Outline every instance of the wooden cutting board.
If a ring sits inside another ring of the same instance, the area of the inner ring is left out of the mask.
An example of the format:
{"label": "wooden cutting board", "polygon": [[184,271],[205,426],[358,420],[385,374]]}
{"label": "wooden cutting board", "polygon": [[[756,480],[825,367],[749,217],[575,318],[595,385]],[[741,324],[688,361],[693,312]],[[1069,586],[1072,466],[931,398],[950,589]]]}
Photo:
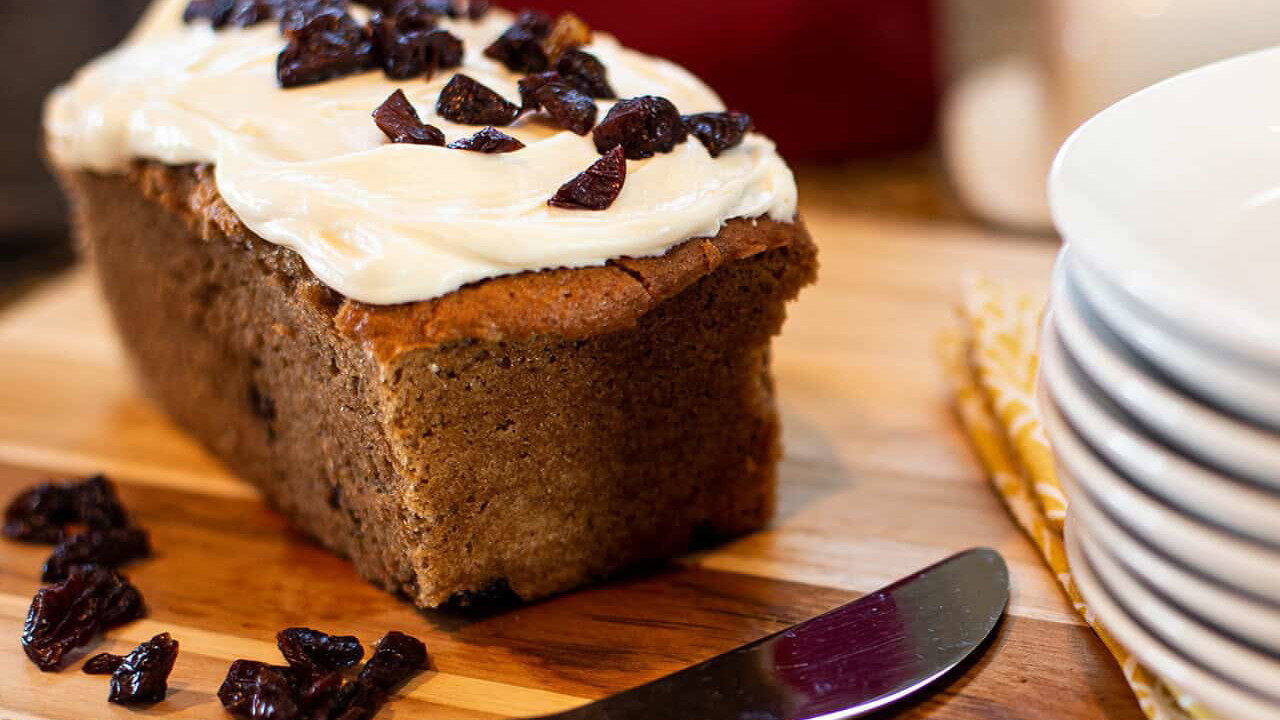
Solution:
{"label": "wooden cutting board", "polygon": [[[285,626],[306,625],[360,637],[370,645],[391,628],[422,637],[432,653],[433,670],[412,683],[382,717],[448,719],[529,715],[557,711],[648,681],[829,609],[959,550],[985,544],[1004,552],[1015,578],[1011,613],[990,652],[957,683],[906,708],[902,717],[957,720],[1141,718],[1118,669],[1061,595],[1052,578],[990,492],[954,423],[932,346],[967,273],[986,272],[1044,287],[1056,245],[1045,240],[992,237],[957,223],[893,220],[840,207],[829,199],[807,215],[824,251],[821,282],[796,305],[775,357],[788,453],[781,472],[781,514],[772,529],[682,561],[539,604],[488,616],[422,612],[362,582],[348,564],[312,546],[260,503],[255,490],[231,477],[138,394],[86,272],[76,271],[47,285],[0,315],[0,503],[42,478],[104,471],[116,480],[129,507],[152,533],[159,556],[127,570],[151,606],[148,619],[113,632],[93,650],[123,651],[158,632],[169,631],[183,644],[168,700],[143,714],[187,718],[226,718],[213,693],[236,657],[278,661],[273,634]],[[107,681],[71,670],[42,674],[21,653],[17,638],[47,550],[0,541],[0,720],[134,717],[133,712],[106,704]],[[658,710],[654,717],[679,717],[678,709]]]}

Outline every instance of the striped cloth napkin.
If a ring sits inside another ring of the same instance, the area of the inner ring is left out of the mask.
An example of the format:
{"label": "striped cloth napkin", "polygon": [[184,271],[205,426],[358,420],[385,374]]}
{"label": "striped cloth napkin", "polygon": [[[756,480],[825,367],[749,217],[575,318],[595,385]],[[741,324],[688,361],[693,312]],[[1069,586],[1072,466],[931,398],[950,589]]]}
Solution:
{"label": "striped cloth napkin", "polygon": [[1035,544],[1072,603],[1117,660],[1144,713],[1152,720],[1214,720],[1212,715],[1138,663],[1094,617],[1077,590],[1065,550],[1063,530],[1069,504],[1057,479],[1052,452],[1043,430],[1036,399],[1039,327],[1045,302],[1044,297],[983,278],[967,282],[955,327],[943,334],[940,344],[941,358],[954,393],[959,418],[994,487],[1015,520]]}

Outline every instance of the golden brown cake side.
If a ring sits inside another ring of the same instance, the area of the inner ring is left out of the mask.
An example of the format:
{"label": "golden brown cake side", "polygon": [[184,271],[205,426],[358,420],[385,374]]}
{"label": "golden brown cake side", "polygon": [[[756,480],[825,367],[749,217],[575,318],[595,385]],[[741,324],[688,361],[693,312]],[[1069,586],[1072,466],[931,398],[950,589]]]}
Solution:
{"label": "golden brown cake side", "polygon": [[661,258],[618,261],[602,267],[529,273],[478,283],[436,300],[399,306],[371,306],[348,301],[318,282],[293,252],[258,239],[222,204],[206,169],[144,164],[126,176],[63,175],[112,312],[144,384],[174,417],[303,529],[352,560],[366,577],[432,607],[506,585],[527,600],[563,591],[638,561],[676,555],[700,540],[739,534],[762,527],[772,512],[779,443],[768,349],[784,318],[784,304],[815,276],[816,251],[801,225],[733,220],[718,237],[685,242]]}

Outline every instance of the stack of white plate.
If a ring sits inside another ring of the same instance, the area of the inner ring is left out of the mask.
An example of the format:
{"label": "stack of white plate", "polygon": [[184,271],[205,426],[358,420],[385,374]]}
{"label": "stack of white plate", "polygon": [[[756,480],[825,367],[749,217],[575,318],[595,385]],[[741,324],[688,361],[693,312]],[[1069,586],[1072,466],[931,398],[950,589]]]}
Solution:
{"label": "stack of white plate", "polygon": [[1065,145],[1052,173],[1050,194],[1056,223],[1070,245],[1059,261],[1042,341],[1041,408],[1070,505],[1068,543],[1077,582],[1092,611],[1145,665],[1225,719],[1258,720],[1280,719],[1280,50],[1269,50],[1199,69],[1132,96],[1088,123]]}

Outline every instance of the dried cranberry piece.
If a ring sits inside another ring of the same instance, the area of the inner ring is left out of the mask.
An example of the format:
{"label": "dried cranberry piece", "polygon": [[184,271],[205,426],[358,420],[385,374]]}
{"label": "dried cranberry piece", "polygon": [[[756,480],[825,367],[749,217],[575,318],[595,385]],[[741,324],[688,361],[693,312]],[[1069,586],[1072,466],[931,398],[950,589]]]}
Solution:
{"label": "dried cranberry piece", "polygon": [[282,0],[280,15],[280,30],[287,37],[304,27],[310,21],[322,15],[332,15],[340,17],[348,14],[349,6],[347,0]]}
{"label": "dried cranberry piece", "polygon": [[335,671],[323,675],[313,676],[299,684],[295,682],[295,690],[300,706],[306,709],[313,718],[327,718],[332,716],[332,710],[339,693],[344,685],[344,679],[341,672]]}
{"label": "dried cranberry piece", "polygon": [[107,530],[128,527],[128,517],[115,492],[114,486],[103,476],[98,475],[77,483],[43,484],[21,494],[11,502],[5,513],[4,536],[29,542],[56,543],[65,538],[66,525],[80,523],[96,530]]}
{"label": "dried cranberry piece", "polygon": [[558,125],[579,135],[586,135],[595,126],[598,110],[596,104],[590,97],[566,83],[553,81],[544,84],[533,93],[534,100]]}
{"label": "dried cranberry piece", "polygon": [[521,113],[540,110],[541,106],[536,97],[537,91],[547,84],[554,82],[564,82],[557,71],[547,71],[526,76],[518,81],[518,87],[521,99]]}
{"label": "dried cranberry piece", "polygon": [[462,40],[442,29],[438,29],[427,34],[426,41],[434,63],[429,70],[428,75],[434,74],[435,69],[451,69],[461,66],[465,55],[465,50]]}
{"label": "dried cranberry piece", "polygon": [[341,687],[332,700],[328,716],[332,720],[371,720],[388,701],[388,693],[362,680],[357,680],[348,683]]}
{"label": "dried cranberry piece", "polygon": [[523,11],[508,29],[484,51],[484,55],[500,62],[513,72],[522,73],[536,73],[546,71],[550,66],[550,61],[542,43],[552,31],[552,19],[547,14],[536,11]]}
{"label": "dried cranberry piece", "polygon": [[608,209],[620,194],[626,179],[626,161],[624,152],[621,146],[616,146],[584,171],[561,187],[558,191],[548,202],[550,206],[572,210],[589,210],[598,211]]}
{"label": "dried cranberry piece", "polygon": [[511,124],[519,114],[520,108],[486,86],[464,74],[457,74],[445,87],[440,94],[436,108],[438,115],[458,124],[503,126]]}
{"label": "dried cranberry piece", "polygon": [[236,0],[234,5],[226,20],[226,24],[238,27],[249,27],[270,20],[276,20],[280,18],[285,8],[286,0]]}
{"label": "dried cranberry piece", "polygon": [[361,670],[358,680],[378,689],[389,692],[408,679],[426,668],[427,660],[426,646],[418,639],[397,631],[390,631],[377,644],[372,655]]}
{"label": "dried cranberry piece", "polygon": [[390,8],[374,13],[371,19],[373,25],[381,25],[387,29],[402,33],[410,33],[416,31],[428,31],[439,27],[437,22],[439,15],[437,10],[421,2],[400,0],[402,1]]}
{"label": "dried cranberry piece", "polygon": [[388,699],[390,693],[398,686],[425,668],[427,657],[425,646],[418,640],[402,633],[392,631],[382,638],[377,645],[374,653],[362,669],[357,679],[343,686],[333,699],[329,715],[332,720],[368,720],[374,717]]}
{"label": "dried cranberry piece", "polygon": [[737,112],[722,112],[718,113],[703,113],[683,116],[682,120],[688,132],[698,138],[707,149],[712,157],[717,157],[725,151],[741,144],[746,134],[753,129],[753,122],[748,114]]}
{"label": "dried cranberry piece", "polygon": [[444,133],[436,127],[423,123],[418,114],[401,90],[397,89],[387,100],[374,111],[373,116],[377,125],[393,143],[400,143],[443,146],[445,141]]}
{"label": "dried cranberry piece", "polygon": [[191,0],[185,9],[183,15],[183,22],[188,23],[207,18],[216,29],[225,25],[236,4],[236,0]]}
{"label": "dried cranberry piece", "polygon": [[482,18],[488,13],[491,8],[490,0],[470,0],[466,5],[466,16],[472,20],[478,20]]}
{"label": "dried cranberry piece", "polygon": [[368,31],[344,11],[339,12],[326,9],[308,16],[302,14],[301,19],[293,20],[287,14],[285,21],[288,44],[277,58],[277,77],[282,87],[289,88],[311,84],[372,69],[376,61]]}
{"label": "dried cranberry piece", "polygon": [[289,665],[305,672],[309,675],[318,675],[350,667],[358,663],[364,657],[364,650],[358,638],[351,636],[333,636],[310,628],[296,627],[280,631],[277,635],[277,645]]}
{"label": "dried cranberry piece", "polygon": [[44,565],[42,577],[43,582],[55,582],[66,578],[73,567],[93,565],[114,568],[134,560],[147,557],[152,553],[148,533],[140,528],[115,528],[108,530],[89,530],[66,539],[57,546]]}
{"label": "dried cranberry piece", "polygon": [[574,49],[566,52],[557,60],[555,68],[564,81],[591,97],[601,99],[611,99],[617,97],[607,78],[607,69],[597,57],[585,51]]}
{"label": "dried cranberry piece", "polygon": [[162,633],[139,645],[127,655],[113,672],[110,685],[109,702],[119,704],[138,704],[155,703],[164,700],[167,693],[167,680],[174,666],[179,650],[179,643],[167,633]]}
{"label": "dried cranberry piece", "polygon": [[642,96],[618,102],[594,129],[594,140],[598,151],[603,153],[618,145],[622,146],[628,159],[646,159],[658,153],[670,153],[675,146],[687,140],[687,132],[677,108],[667,99],[655,96]]}
{"label": "dried cranberry piece", "polygon": [[253,720],[301,720],[304,716],[298,701],[297,693],[290,679],[289,669],[249,660],[237,660],[230,666],[227,676],[217,692],[218,699],[229,713]]}
{"label": "dried cranberry piece", "polygon": [[74,487],[78,511],[78,520],[91,529],[103,530],[127,527],[129,523],[127,514],[119,500],[113,484],[102,475],[96,475]]}
{"label": "dried cranberry piece", "polygon": [[65,526],[79,519],[79,511],[74,490],[69,485],[45,483],[20,493],[5,509],[3,535],[11,539],[34,543],[56,544],[63,538]]}
{"label": "dried cranberry piece", "polygon": [[464,150],[489,154],[497,154],[513,152],[525,148],[524,143],[492,127],[487,127],[469,137],[459,139],[447,145],[451,149]]}
{"label": "dried cranberry piece", "polygon": [[101,568],[77,568],[73,569],[65,581],[44,587],[36,593],[27,616],[21,640],[26,655],[43,671],[59,669],[66,653],[86,644],[101,631],[140,618],[145,611],[141,595],[127,580],[113,571]]}
{"label": "dried cranberry piece", "polygon": [[[140,619],[146,614],[146,608],[142,595],[127,579],[113,571],[100,568],[88,568],[87,570],[109,573],[109,579],[102,582],[108,586],[101,592],[105,598],[100,614],[101,628],[107,630]],[[78,570],[73,568],[72,575]]]}
{"label": "dried cranberry piece", "polygon": [[124,662],[124,657],[108,653],[101,653],[88,659],[82,667],[83,673],[92,675],[111,674]]}
{"label": "dried cranberry piece", "polygon": [[369,25],[374,48],[385,72],[390,78],[403,79],[423,75],[430,77],[437,69],[459,67],[465,54],[462,41],[450,33],[435,26],[435,15],[418,4],[404,4],[393,12],[385,14],[377,13],[372,17]]}

